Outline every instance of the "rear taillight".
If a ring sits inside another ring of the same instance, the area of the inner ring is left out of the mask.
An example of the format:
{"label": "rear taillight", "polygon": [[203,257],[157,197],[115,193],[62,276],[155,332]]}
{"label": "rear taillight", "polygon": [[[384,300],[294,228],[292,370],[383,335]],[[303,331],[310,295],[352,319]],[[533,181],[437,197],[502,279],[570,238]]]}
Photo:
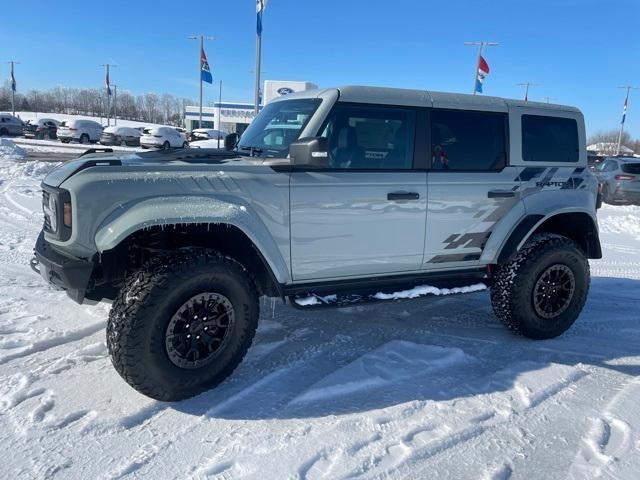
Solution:
{"label": "rear taillight", "polygon": [[616,175],[615,178],[616,180],[625,181],[635,180],[635,176],[631,175]]}
{"label": "rear taillight", "polygon": [[68,130],[72,131],[76,131],[78,130],[77,128],[73,128],[69,127]]}

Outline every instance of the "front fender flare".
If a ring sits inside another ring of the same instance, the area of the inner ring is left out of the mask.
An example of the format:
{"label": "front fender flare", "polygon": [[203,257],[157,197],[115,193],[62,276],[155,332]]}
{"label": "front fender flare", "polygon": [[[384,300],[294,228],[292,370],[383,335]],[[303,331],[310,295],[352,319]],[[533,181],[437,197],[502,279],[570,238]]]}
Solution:
{"label": "front fender flare", "polygon": [[134,232],[154,226],[197,224],[227,224],[238,228],[248,237],[263,256],[278,282],[287,283],[290,278],[289,270],[275,241],[266,226],[250,206],[239,199],[225,199],[203,196],[166,196],[139,200],[122,205],[105,218],[96,231],[95,242],[98,252],[102,252],[112,249]]}

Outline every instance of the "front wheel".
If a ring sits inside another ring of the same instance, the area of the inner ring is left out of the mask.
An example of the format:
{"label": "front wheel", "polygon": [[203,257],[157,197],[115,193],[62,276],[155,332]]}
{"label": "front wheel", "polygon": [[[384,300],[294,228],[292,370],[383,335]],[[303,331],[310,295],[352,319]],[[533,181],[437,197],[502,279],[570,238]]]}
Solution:
{"label": "front wheel", "polygon": [[588,261],[582,249],[570,239],[557,234],[535,234],[510,261],[498,267],[491,288],[491,301],[495,314],[504,324],[517,333],[533,339],[547,339],[559,336],[572,326],[578,317],[585,303],[590,283],[590,274]]}
{"label": "front wheel", "polygon": [[113,364],[123,379],[139,392],[157,400],[174,401],[188,398],[216,386],[229,376],[242,360],[252,342],[257,326],[259,311],[257,291],[247,271],[236,261],[211,251],[197,250],[161,257],[150,261],[127,280],[113,304],[107,326],[107,343]]}

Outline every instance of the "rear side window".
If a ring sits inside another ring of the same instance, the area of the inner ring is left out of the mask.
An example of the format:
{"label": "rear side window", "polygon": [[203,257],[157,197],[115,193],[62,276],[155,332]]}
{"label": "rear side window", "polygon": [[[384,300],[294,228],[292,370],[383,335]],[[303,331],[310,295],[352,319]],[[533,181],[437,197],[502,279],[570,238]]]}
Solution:
{"label": "rear side window", "polygon": [[431,135],[432,143],[431,147],[432,169],[437,170],[477,170],[482,171],[501,170],[506,164],[505,129],[506,115],[501,113],[448,110],[433,110],[431,114]]}
{"label": "rear side window", "polygon": [[524,161],[535,162],[579,162],[579,148],[577,122],[573,119],[546,116],[528,115],[522,115],[522,157]]}
{"label": "rear side window", "polygon": [[624,164],[624,162],[621,167],[621,169],[624,173],[635,174],[640,174],[640,163],[628,163]]}

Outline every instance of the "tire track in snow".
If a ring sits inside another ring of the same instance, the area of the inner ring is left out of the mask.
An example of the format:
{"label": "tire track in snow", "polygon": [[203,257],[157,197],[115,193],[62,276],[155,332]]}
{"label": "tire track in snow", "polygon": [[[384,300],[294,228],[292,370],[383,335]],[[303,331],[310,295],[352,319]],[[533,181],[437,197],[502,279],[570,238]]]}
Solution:
{"label": "tire track in snow", "polygon": [[52,348],[72,342],[81,340],[92,335],[105,328],[106,324],[106,321],[100,321],[80,329],[68,331],[62,331],[57,335],[43,340],[37,341],[17,351],[4,354],[0,353],[0,365],[4,364],[12,360],[28,356],[35,353],[39,353]]}

